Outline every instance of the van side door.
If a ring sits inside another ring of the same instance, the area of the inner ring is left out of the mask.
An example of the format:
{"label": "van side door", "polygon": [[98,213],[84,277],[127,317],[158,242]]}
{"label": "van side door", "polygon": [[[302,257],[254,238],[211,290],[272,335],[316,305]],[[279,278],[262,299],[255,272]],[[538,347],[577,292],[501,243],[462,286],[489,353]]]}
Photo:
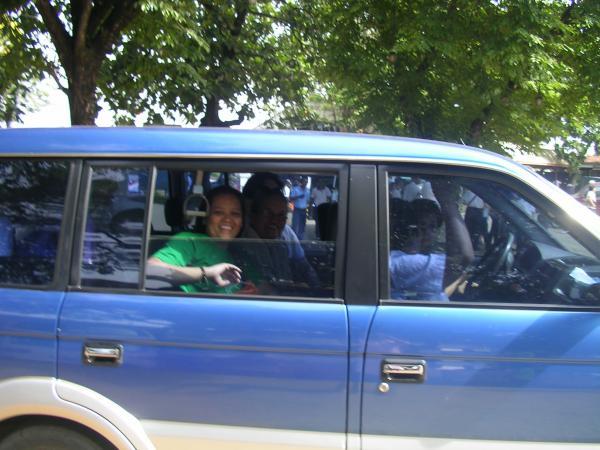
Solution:
{"label": "van side door", "polygon": [[[101,161],[86,164],[79,227],[82,239],[60,321],[58,377],[99,393],[137,417],[157,448],[287,448],[345,448],[348,359],[348,327],[342,287],[345,221],[337,221],[337,237],[327,242],[310,237],[301,242],[307,257],[330,284],[314,297],[297,294],[306,286],[298,286],[294,294],[213,293],[201,291],[187,292],[146,278],[146,259],[177,235],[161,235],[178,221],[151,217],[159,210],[161,215],[172,207],[165,183],[158,189],[155,180],[165,180],[164,173],[179,177],[179,184],[192,199],[207,193],[202,186],[202,173],[228,173],[223,179],[233,178],[230,173],[265,171],[259,162],[237,162],[185,161],[181,164],[167,161]],[[345,217],[348,187],[348,168],[342,164],[270,164],[268,168],[286,176],[328,177],[339,184],[338,217]],[[194,220],[202,216],[200,212],[189,216]],[[286,279],[276,286],[283,289]]]}
{"label": "van side door", "polygon": [[[600,385],[598,374],[600,359],[600,262],[597,244],[583,245],[587,238],[569,217],[519,180],[491,172],[450,170],[446,167],[397,165],[380,168],[379,179],[381,296],[369,334],[365,362],[362,413],[362,449],[419,449],[437,446],[466,449],[531,448],[537,443],[548,449],[573,449],[600,442]],[[457,239],[449,224],[459,225],[467,240]]]}

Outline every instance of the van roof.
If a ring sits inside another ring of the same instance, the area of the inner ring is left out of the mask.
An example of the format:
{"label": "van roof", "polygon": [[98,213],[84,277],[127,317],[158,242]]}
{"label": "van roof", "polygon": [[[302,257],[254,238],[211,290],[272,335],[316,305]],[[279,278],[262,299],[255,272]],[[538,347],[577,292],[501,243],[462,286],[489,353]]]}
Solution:
{"label": "van roof", "polygon": [[[529,168],[501,155],[472,147],[435,141],[385,136],[322,132],[267,130],[242,130],[199,128],[157,127],[115,127],[111,128],[89,127],[43,129],[25,128],[0,130],[0,157],[23,157],[140,158],[198,158],[217,157],[221,160],[230,159],[281,159],[313,162],[317,160],[328,161],[434,163],[462,167],[484,168],[512,175],[534,188],[575,218],[585,214],[593,221],[591,211]],[[594,234],[600,239],[600,231],[594,229]]]}
{"label": "van roof", "polygon": [[301,159],[308,157],[317,157],[321,159],[384,159],[443,162],[452,164],[501,167],[506,171],[507,166],[521,166],[510,159],[488,151],[455,144],[409,138],[341,133],[269,130],[241,130],[201,128],[149,127],[142,128],[130,127],[102,128],[98,127],[49,128],[48,129],[26,128],[0,130],[0,156],[89,156],[170,157],[200,157],[210,155],[219,155],[231,157],[297,157]]}

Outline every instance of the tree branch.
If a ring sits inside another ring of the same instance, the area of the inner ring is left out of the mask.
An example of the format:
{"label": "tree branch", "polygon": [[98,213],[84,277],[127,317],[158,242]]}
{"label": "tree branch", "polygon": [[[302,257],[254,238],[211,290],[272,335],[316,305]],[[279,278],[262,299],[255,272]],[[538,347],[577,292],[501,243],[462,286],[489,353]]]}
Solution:
{"label": "tree branch", "polygon": [[221,121],[222,126],[225,127],[232,127],[230,126],[240,125],[245,119],[246,118],[238,114],[238,119],[236,119],[225,121]]}
{"label": "tree branch", "polygon": [[49,32],[63,66],[67,72],[69,71],[72,66],[73,54],[71,43],[72,39],[65,29],[63,24],[58,17],[58,13],[48,0],[35,0],[35,4]]}
{"label": "tree branch", "polygon": [[91,12],[91,14],[88,26],[88,35],[91,40],[96,39],[97,35],[100,33],[104,23],[114,7],[114,3],[107,1],[96,1]]}
{"label": "tree branch", "polygon": [[566,8],[561,16],[561,22],[566,25],[570,24],[572,16],[572,13],[576,5],[576,1],[572,0],[569,6]]}
{"label": "tree branch", "polygon": [[102,56],[108,53],[112,47],[117,41],[122,31],[134,18],[138,12],[138,0],[122,0],[107,6],[102,3],[96,15],[96,7],[93,12],[94,18],[94,29],[89,30],[95,34],[90,34],[93,41],[93,48],[97,56]]}
{"label": "tree branch", "polygon": [[236,14],[231,32],[232,36],[236,36],[236,37],[240,35],[247,16],[249,12],[249,0],[242,0],[242,2],[236,2]]}
{"label": "tree branch", "polygon": [[66,94],[68,97],[69,93],[68,87],[63,86],[62,84],[56,68],[52,63],[48,62],[46,62],[46,71],[51,77],[55,82],[60,90],[65,94]]}
{"label": "tree branch", "polygon": [[73,27],[74,51],[75,54],[80,54],[84,49],[86,42],[87,32],[92,10],[92,4],[91,0],[72,0],[71,6]]}

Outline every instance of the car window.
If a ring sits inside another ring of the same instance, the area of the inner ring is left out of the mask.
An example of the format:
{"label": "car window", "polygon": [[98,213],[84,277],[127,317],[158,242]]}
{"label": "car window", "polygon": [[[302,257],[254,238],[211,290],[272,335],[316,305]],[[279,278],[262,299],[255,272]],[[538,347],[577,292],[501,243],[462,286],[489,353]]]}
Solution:
{"label": "car window", "polygon": [[52,282],[54,272],[69,169],[68,164],[63,162],[39,161],[0,161],[0,224],[0,283],[34,285],[43,285]]}
{"label": "car window", "polygon": [[599,306],[600,302],[600,259],[580,243],[571,232],[554,218],[552,212],[540,206],[510,186],[493,181],[465,177],[412,175],[392,172],[388,178],[389,232],[389,298],[394,300],[478,302]]}
{"label": "car window", "polygon": [[[188,189],[178,193],[174,192],[167,198],[156,188],[152,210],[152,224],[149,238],[145,288],[149,290],[164,290],[190,294],[199,293],[238,295],[258,295],[324,297],[334,297],[337,220],[337,192],[338,176],[334,174],[255,172],[205,171],[200,168],[189,177],[195,182]],[[182,171],[158,167],[158,175],[166,171],[172,180],[184,176]]]}
{"label": "car window", "polygon": [[91,182],[85,224],[80,273],[80,282],[82,286],[98,286],[135,288],[139,285],[140,264],[142,257],[142,249],[147,190],[149,170],[145,168],[91,167]]}

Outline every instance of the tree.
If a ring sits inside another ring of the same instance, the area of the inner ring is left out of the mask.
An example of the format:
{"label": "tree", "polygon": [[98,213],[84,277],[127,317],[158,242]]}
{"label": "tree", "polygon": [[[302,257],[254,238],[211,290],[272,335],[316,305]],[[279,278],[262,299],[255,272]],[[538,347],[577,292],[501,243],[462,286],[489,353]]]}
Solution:
{"label": "tree", "polygon": [[33,18],[24,18],[21,25],[9,15],[0,16],[0,81],[0,119],[10,128],[11,123],[20,121],[23,114],[29,110],[34,97],[38,94],[35,84],[43,77],[44,60],[34,41],[22,26],[32,29],[33,25]]}
{"label": "tree", "polygon": [[[153,122],[166,118],[177,121],[182,118],[189,123],[204,126],[231,126],[253,117],[253,108],[271,101],[295,103],[301,102],[310,84],[306,61],[301,49],[302,42],[295,39],[288,15],[290,9],[286,4],[270,1],[235,0],[188,1],[178,7],[149,1],[144,7],[144,14],[138,16],[103,72],[103,91],[112,110],[118,113],[121,121],[130,122],[137,113],[148,112]],[[225,108],[237,111],[233,120],[223,120],[219,113]]]}
{"label": "tree", "polygon": [[[510,146],[516,146],[528,152],[535,151],[539,144],[561,134],[564,118],[582,111],[577,107],[594,86],[587,84],[580,93],[573,90],[574,75],[585,66],[591,79],[597,71],[597,31],[587,22],[591,36],[577,31],[583,21],[572,19],[583,15],[590,21],[594,2],[572,1],[523,2],[516,0],[474,2],[465,0],[315,0],[298,1],[298,13],[310,18],[313,27],[304,31],[319,53],[319,79],[328,85],[328,97],[352,113],[347,119],[347,128],[459,142],[504,151]],[[587,56],[574,61],[577,51],[586,48]],[[591,22],[596,28],[598,22],[595,17]]]}
{"label": "tree", "polygon": [[562,125],[555,149],[555,153],[558,158],[568,163],[571,177],[575,177],[578,172],[579,167],[590,153],[598,155],[598,143],[600,139],[600,76],[597,69],[600,62],[600,6],[598,2],[587,1],[583,2],[572,2],[561,19],[568,26],[564,32],[568,33],[570,51],[565,53],[565,57],[571,70],[565,83],[566,87],[561,96],[563,109],[561,119]]}
{"label": "tree", "polygon": [[[50,0],[12,1],[3,6],[7,15],[18,22],[28,38],[37,40],[38,48],[44,48],[43,40],[49,38],[53,45],[58,62],[53,59],[51,52],[45,52],[46,63],[43,70],[54,78],[68,97],[72,124],[93,124],[97,115],[97,99],[98,77],[102,65],[116,44],[120,41],[123,31],[140,10],[138,0],[66,0],[50,2]],[[66,86],[61,85],[63,72],[67,82]],[[26,26],[27,22],[33,20],[33,27]]]}

